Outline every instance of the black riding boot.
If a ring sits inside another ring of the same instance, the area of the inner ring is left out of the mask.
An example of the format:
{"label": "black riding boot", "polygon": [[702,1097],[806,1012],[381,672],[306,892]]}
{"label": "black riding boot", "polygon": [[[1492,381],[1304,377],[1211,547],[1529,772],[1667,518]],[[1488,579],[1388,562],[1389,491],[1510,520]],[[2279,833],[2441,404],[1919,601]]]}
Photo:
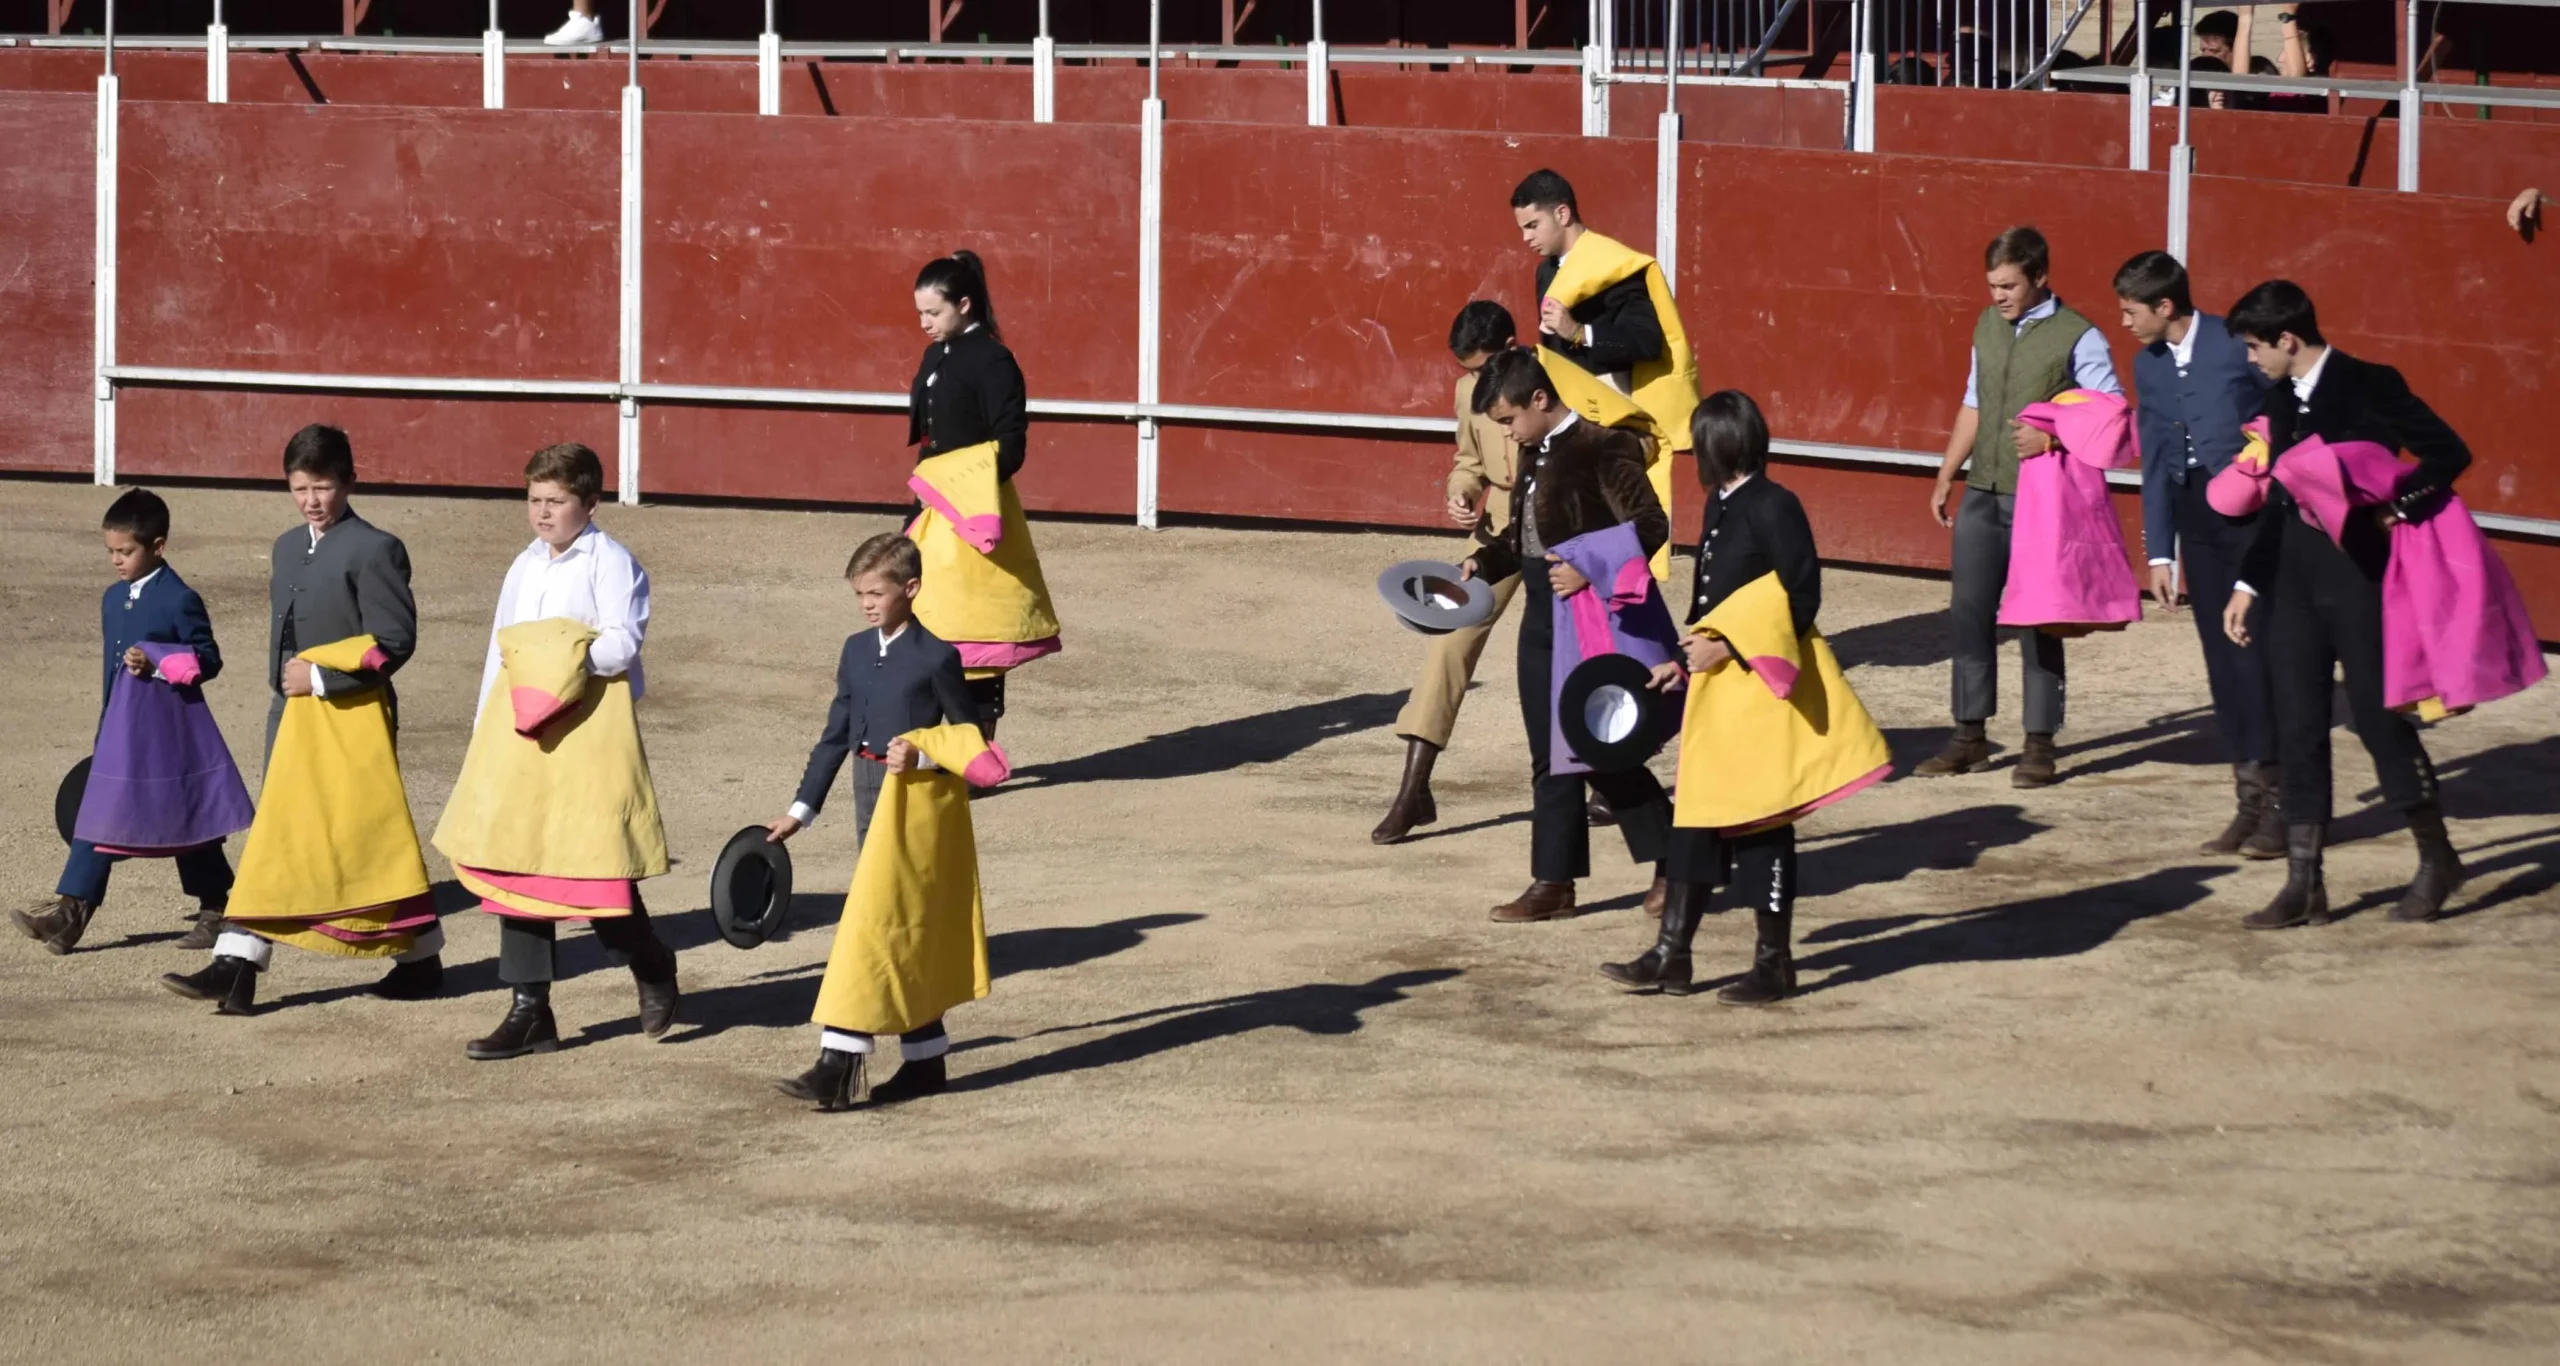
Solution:
{"label": "black riding boot", "polygon": [[1633,960],[1623,963],[1604,963],[1599,967],[1604,976],[1627,987],[1658,990],[1664,994],[1685,995],[1693,993],[1692,943],[1700,923],[1702,912],[1711,894],[1704,884],[1674,880],[1667,883],[1656,944]]}
{"label": "black riding boot", "polygon": [[2392,921],[2427,922],[2440,915],[2448,898],[2465,881],[2466,873],[2450,840],[2440,807],[2431,801],[2408,812],[2409,825],[2416,840],[2420,862],[2412,883],[2390,914]]}
{"label": "black riding boot", "polygon": [[492,1034],[466,1044],[466,1057],[476,1061],[513,1059],[531,1054],[555,1052],[559,1044],[556,1022],[548,1002],[549,982],[538,982],[515,985],[508,1013]]}
{"label": "black riding boot", "polygon": [[823,1048],[815,1066],[797,1076],[777,1079],[774,1084],[777,1090],[796,1099],[816,1103],[818,1110],[830,1112],[845,1110],[867,1098],[865,1058],[861,1053]]}
{"label": "black riding boot", "polygon": [[1754,912],[1757,935],[1752,967],[1741,981],[1718,992],[1718,1000],[1728,1005],[1762,1005],[1779,1001],[1796,993],[1796,979],[1791,953],[1791,908],[1777,911],[1762,910]]}
{"label": "black riding boot", "polygon": [[2323,874],[2322,848],[2325,836],[2325,822],[2301,822],[2288,825],[2286,838],[2289,878],[2269,906],[2244,918],[2244,928],[2264,930],[2328,923],[2330,918]]}
{"label": "black riding boot", "polygon": [[256,967],[244,958],[216,954],[205,968],[191,974],[164,974],[161,980],[164,987],[188,999],[216,1002],[218,1014],[244,1016],[254,1013]]}

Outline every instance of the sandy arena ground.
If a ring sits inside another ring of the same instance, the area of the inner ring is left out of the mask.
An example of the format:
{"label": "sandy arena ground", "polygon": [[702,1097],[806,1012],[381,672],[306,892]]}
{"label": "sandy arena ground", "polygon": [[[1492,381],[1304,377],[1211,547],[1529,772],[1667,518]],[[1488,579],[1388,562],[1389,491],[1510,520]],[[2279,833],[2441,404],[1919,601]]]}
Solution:
{"label": "sandy arena ground", "polygon": [[[1368,843],[1400,762],[1390,723],[1421,651],[1372,598],[1376,568],[1447,538],[1038,524],[1069,647],[1018,678],[1003,735],[1019,776],[977,808],[997,986],[953,1017],[955,1093],[889,1113],[816,1116],[767,1087],[815,1055],[808,1015],[850,865],[849,796],[798,842],[798,933],[751,953],[720,943],[705,910],[708,863],[729,832],[788,803],[855,609],[836,567],[887,515],[652,506],[603,514],[654,573],[646,730],[680,868],[648,889],[684,955],[685,1023],[662,1044],[636,1034],[631,986],[578,934],[556,1002],[569,1046],[549,1057],[475,1065],[460,1050],[502,1013],[488,917],[452,914],[448,999],[400,1006],[361,995],[375,967],[280,953],[256,1019],[223,1019],[163,992],[182,905],[168,864],[126,865],[88,942],[67,959],[0,941],[0,1246],[8,1360],[1642,1360],[1949,1362],[2549,1362],[2560,1335],[2560,990],[2550,964],[2560,941],[2560,689],[2548,686],[2437,728],[2430,739],[2473,878],[2452,920],[2413,928],[2384,920],[2412,856],[2342,729],[2336,927],[2262,936],[2239,929],[2282,873],[2191,852],[2228,810],[2194,639],[2183,616],[2075,647],[2066,783],[2021,794],[2006,774],[1889,784],[1807,822],[1801,998],[1769,1011],[1619,994],[1593,968],[1645,945],[1640,873],[1603,831],[1580,920],[1504,928],[1484,916],[1525,882],[1527,792],[1505,625],[1436,784],[1443,824],[1402,848]],[[95,716],[100,490],[0,483],[0,876],[31,898],[59,872],[49,799]],[[527,531],[510,500],[361,496],[358,507],[411,546],[424,645],[400,680],[413,813],[430,829],[461,759],[494,590]],[[209,601],[232,664],[210,695],[255,785],[267,549],[292,516],[282,493],[177,489],[174,561]],[[1823,619],[1907,767],[1939,739],[1946,690],[1940,583],[1832,570]],[[1701,934],[1702,971],[1737,971],[1751,930],[1725,914]]]}

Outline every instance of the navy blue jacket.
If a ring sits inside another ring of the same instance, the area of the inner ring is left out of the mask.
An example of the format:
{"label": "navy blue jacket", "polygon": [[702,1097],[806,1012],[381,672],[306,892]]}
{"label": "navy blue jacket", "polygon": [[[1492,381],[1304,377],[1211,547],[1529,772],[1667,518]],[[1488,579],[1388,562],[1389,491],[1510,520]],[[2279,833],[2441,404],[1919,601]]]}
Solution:
{"label": "navy blue jacket", "polygon": [[846,759],[857,750],[884,757],[890,741],[906,732],[946,722],[980,724],[977,707],[966,685],[964,668],[957,649],[912,620],[883,653],[877,627],[849,637],[840,656],[835,695],[823,734],[812,752],[795,801],[818,812]]}
{"label": "navy blue jacket", "polygon": [[2182,378],[2165,339],[2143,348],[2134,359],[2134,380],[2138,397],[2137,428],[2142,470],[2144,539],[2148,559],[2169,559],[2174,554],[2173,484],[2209,478],[2226,467],[2245,445],[2241,425],[2259,412],[2270,383],[2249,359],[2245,345],[2227,331],[2220,317],[2198,313],[2192,321],[2193,348],[2189,370]]}
{"label": "navy blue jacket", "polygon": [[103,649],[102,708],[128,648],[144,641],[190,645],[200,662],[203,683],[211,681],[221,670],[222,662],[205,605],[199,595],[181,579],[173,567],[164,563],[135,598],[121,580],[109,586],[102,597],[101,614]]}

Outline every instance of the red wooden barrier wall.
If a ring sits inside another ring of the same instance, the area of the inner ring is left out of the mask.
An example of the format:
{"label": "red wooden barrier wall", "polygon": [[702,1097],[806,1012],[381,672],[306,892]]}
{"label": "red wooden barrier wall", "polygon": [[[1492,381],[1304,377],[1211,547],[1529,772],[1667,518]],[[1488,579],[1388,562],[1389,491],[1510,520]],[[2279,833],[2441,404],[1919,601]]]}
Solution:
{"label": "red wooden barrier wall", "polygon": [[0,469],[46,471],[90,469],[93,332],[91,289],[95,223],[94,98],[0,93],[0,244],[0,376]]}

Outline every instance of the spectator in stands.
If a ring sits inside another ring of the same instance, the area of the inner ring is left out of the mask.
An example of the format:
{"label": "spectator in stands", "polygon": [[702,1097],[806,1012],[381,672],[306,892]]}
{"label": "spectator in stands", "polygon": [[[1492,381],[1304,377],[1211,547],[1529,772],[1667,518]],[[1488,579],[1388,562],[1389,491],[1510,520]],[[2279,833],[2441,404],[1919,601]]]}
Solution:
{"label": "spectator in stands", "polygon": [[543,39],[546,46],[579,46],[601,43],[606,35],[594,12],[593,0],[572,0],[572,9],[563,25]]}
{"label": "spectator in stands", "polygon": [[2221,71],[2233,70],[2234,53],[2242,50],[2238,42],[2242,21],[2241,16],[2229,10],[2217,10],[2196,18],[2193,28],[2197,66],[2206,60],[2219,63]]}
{"label": "spectator in stands", "polygon": [[[2283,42],[2277,65],[2277,74],[2295,78],[2328,76],[2335,47],[2326,29],[2318,25],[2303,23],[2293,11],[2283,11],[2276,16],[2283,32]],[[2326,95],[2303,93],[2285,93],[2269,96],[2264,107],[2273,112],[2327,113],[2329,106]]]}

